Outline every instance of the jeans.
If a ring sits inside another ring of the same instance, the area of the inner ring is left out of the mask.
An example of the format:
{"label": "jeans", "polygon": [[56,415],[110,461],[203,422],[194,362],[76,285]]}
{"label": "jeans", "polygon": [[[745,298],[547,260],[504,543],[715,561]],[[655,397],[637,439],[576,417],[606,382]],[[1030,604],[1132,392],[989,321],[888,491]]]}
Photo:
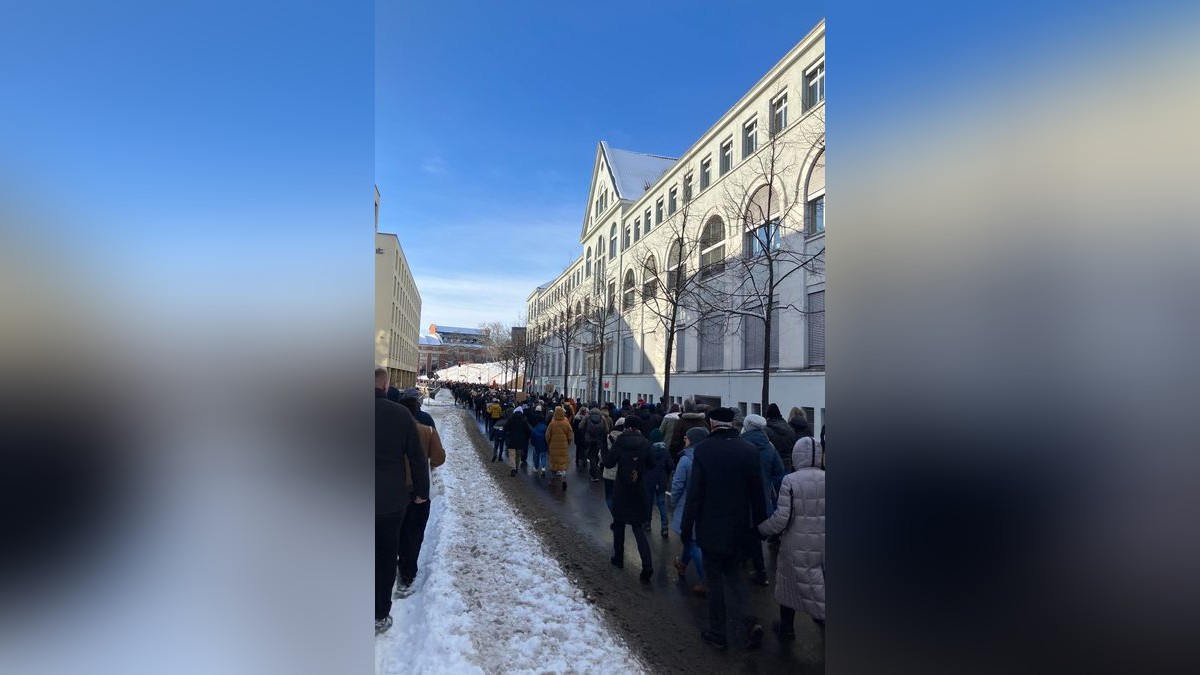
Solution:
{"label": "jeans", "polygon": [[731,623],[734,628],[733,633],[739,635],[745,624],[743,613],[747,601],[746,582],[739,568],[742,556],[737,554],[731,555],[707,551],[702,554],[707,561],[707,578],[710,628],[713,632],[729,637],[731,632],[727,628]]}
{"label": "jeans", "polygon": [[[649,543],[642,523],[629,523],[628,525],[632,528],[640,557],[643,571],[652,569]],[[624,555],[625,528],[627,523],[615,521],[613,525],[613,533],[614,559],[623,560]]]}
{"label": "jeans", "polygon": [[666,531],[668,527],[668,518],[665,493],[661,492],[648,492],[647,497],[649,517],[653,520],[653,511],[656,504],[660,514],[660,523],[662,531]]}
{"label": "jeans", "polygon": [[493,445],[494,457],[503,457],[504,440],[498,438],[493,441]]}
{"label": "jeans", "polygon": [[681,562],[685,567],[690,563],[694,564],[697,576],[702,583],[705,579],[703,556],[699,547],[694,540],[689,542],[684,546],[681,558]]}
{"label": "jeans", "polygon": [[390,615],[392,588],[395,582],[399,537],[404,516],[403,512],[376,516],[375,559],[375,620],[382,620]]}
{"label": "jeans", "polygon": [[534,450],[534,462],[535,470],[539,471],[547,467],[548,459],[548,450]]}
{"label": "jeans", "polygon": [[412,503],[406,509],[399,537],[398,570],[402,583],[411,584],[418,572],[417,563],[423,541],[426,525],[430,514],[431,500],[420,504]]}

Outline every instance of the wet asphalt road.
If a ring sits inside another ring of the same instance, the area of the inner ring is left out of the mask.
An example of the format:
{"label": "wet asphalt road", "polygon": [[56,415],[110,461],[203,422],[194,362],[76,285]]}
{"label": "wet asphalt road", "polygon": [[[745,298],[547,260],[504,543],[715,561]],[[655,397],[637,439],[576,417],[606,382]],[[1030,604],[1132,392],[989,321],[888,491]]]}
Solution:
{"label": "wet asphalt road", "polygon": [[775,557],[764,544],[770,587],[747,585],[748,609],[766,628],[762,649],[748,652],[731,646],[724,654],[701,642],[698,632],[707,625],[707,600],[691,595],[690,584],[695,582],[694,570],[688,569],[688,585],[680,584],[671,562],[680,554],[680,540],[672,531],[667,539],[661,539],[657,508],[653,515],[653,531],[649,537],[655,575],[650,585],[643,585],[638,578],[641,566],[632,534],[627,528],[624,569],[615,569],[608,560],[612,553],[611,519],[604,501],[603,482],[591,483],[585,469],[574,469],[575,449],[571,448],[567,491],[524,472],[510,478],[507,464],[491,462],[492,447],[485,439],[483,423],[475,421],[474,413],[460,408],[460,414],[480,432],[474,439],[482,470],[491,472],[517,511],[513,516],[523,518],[535,528],[548,548],[592,603],[601,609],[612,626],[599,629],[615,629],[656,672],[824,673],[824,640],[822,632],[804,613],[796,616],[796,641],[782,644],[770,630],[771,621],[779,616],[774,594]]}

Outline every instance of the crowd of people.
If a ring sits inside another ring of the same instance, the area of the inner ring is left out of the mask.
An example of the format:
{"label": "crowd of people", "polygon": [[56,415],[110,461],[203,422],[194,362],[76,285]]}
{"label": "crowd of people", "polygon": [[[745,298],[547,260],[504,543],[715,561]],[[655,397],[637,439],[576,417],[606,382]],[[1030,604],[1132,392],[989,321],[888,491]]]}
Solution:
{"label": "crowd of people", "polygon": [[[817,438],[803,409],[792,407],[786,420],[777,404],[770,404],[763,415],[744,415],[736,408],[709,408],[687,399],[682,405],[624,400],[620,405],[587,403],[557,393],[535,394],[463,382],[440,383],[452,392],[456,405],[472,411],[492,442],[492,462],[505,462],[511,477],[528,468],[555,490],[567,491],[567,472],[573,447],[575,466],[593,482],[602,481],[612,529],[612,566],[623,568],[627,527],[632,532],[641,563],[640,579],[647,584],[655,574],[648,537],[657,510],[661,538],[668,539],[672,530],[679,539],[680,553],[672,562],[679,583],[688,584],[688,569],[692,570],[691,592],[708,600],[710,626],[700,634],[705,642],[722,651],[733,641],[753,650],[761,645],[765,629],[753,616],[731,617],[727,609],[746,607],[745,582],[768,587],[764,543],[776,556],[775,596],[780,612],[771,628],[781,641],[794,640],[796,612],[807,614],[823,629],[825,618],[824,567],[824,511],[825,427]],[[728,618],[738,634],[728,635]]]}

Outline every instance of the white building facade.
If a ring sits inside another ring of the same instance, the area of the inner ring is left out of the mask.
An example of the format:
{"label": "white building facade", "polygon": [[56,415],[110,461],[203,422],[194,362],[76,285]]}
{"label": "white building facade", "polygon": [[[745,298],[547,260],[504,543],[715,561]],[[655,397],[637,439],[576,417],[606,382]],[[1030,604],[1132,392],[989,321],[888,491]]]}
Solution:
{"label": "white building facade", "polygon": [[[804,409],[817,430],[825,423],[824,358],[824,62],[825,24],[822,20],[679,158],[613,149],[604,141],[598,143],[587,210],[580,233],[578,258],[555,279],[535,289],[527,298],[530,340],[541,345],[531,369],[530,387],[541,391],[551,387],[587,401],[661,400],[669,373],[669,403],[691,398],[704,403],[740,408],[745,413],[763,413],[763,368],[770,370],[768,402],[778,404],[785,417],[792,406]],[[668,334],[675,344],[667,351]]]}

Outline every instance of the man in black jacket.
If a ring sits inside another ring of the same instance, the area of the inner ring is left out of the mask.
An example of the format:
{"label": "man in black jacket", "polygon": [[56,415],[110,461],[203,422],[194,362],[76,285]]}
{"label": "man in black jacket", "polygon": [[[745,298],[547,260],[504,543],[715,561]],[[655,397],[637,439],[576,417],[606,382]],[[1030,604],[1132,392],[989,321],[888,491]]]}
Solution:
{"label": "man in black jacket", "polygon": [[390,616],[392,587],[395,582],[400,530],[410,498],[406,484],[405,457],[413,470],[412,503],[421,504],[428,500],[430,485],[428,462],[422,449],[415,420],[410,412],[401,405],[387,399],[387,370],[376,367],[375,394],[375,427],[376,432],[375,465],[375,490],[376,512],[375,609],[376,635],[385,631],[393,624]]}
{"label": "man in black jacket", "polygon": [[741,614],[746,603],[745,583],[739,570],[747,549],[746,543],[750,537],[758,537],[753,525],[765,519],[765,499],[761,481],[758,452],[754,446],[741,438],[732,426],[736,411],[729,408],[718,408],[708,412],[711,435],[696,446],[687,490],[686,503],[681,525],[681,538],[686,546],[695,531],[696,541],[703,553],[708,591],[710,628],[701,632],[702,640],[722,650],[727,648],[726,593],[730,594],[731,616],[735,631],[740,631],[742,625],[749,629],[747,649],[760,647],[764,628],[751,617],[743,619]]}

